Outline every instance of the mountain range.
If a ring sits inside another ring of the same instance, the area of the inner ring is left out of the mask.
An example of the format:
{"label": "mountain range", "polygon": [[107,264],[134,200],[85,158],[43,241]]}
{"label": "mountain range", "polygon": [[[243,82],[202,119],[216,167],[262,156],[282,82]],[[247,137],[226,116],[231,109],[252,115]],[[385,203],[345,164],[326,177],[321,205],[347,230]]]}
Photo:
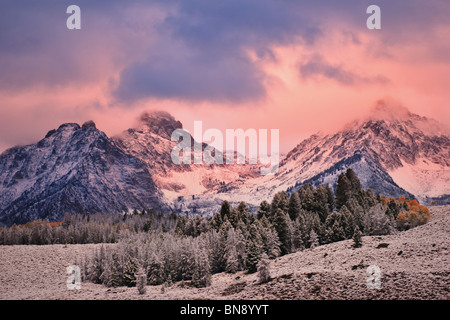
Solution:
{"label": "mountain range", "polygon": [[434,120],[416,115],[401,107],[392,108],[381,101],[368,117],[348,124],[345,128],[332,134],[317,133],[301,142],[280,160],[278,172],[274,175],[260,176],[258,165],[216,164],[175,165],[171,159],[171,152],[177,142],[171,140],[172,132],[184,126],[167,112],[161,111],[144,113],[135,128],[131,128],[116,136],[110,137],[96,128],[95,122],[89,121],[81,125],[68,123],[48,132],[43,139],[34,144],[10,148],[0,155],[0,222],[6,225],[23,223],[40,218],[47,218],[52,221],[60,220],[65,213],[76,214],[89,214],[97,212],[121,213],[151,208],[164,212],[215,214],[224,199],[234,203],[246,201],[253,210],[264,200],[270,200],[277,191],[293,192],[306,182],[315,185],[328,184],[334,188],[339,174],[352,167],[360,179],[362,186],[387,196],[415,198],[423,203],[450,204],[450,136],[446,128]]}

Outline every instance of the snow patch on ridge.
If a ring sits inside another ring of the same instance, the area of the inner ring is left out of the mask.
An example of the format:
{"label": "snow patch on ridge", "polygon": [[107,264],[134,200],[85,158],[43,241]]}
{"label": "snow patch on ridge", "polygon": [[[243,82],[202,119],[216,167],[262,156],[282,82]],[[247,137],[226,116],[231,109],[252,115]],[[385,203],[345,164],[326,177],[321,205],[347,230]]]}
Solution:
{"label": "snow patch on ridge", "polygon": [[436,197],[445,194],[450,194],[450,170],[446,167],[442,165],[433,163],[423,158],[417,160],[416,164],[409,164],[402,160],[402,166],[388,172],[395,182],[409,192],[415,195],[420,195],[419,198],[432,197]]}

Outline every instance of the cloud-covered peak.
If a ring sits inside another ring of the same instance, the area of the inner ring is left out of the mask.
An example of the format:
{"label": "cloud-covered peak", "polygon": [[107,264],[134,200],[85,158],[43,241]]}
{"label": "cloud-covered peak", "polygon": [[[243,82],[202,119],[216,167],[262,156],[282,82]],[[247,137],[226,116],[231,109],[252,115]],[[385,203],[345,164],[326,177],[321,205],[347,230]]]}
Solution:
{"label": "cloud-covered peak", "polygon": [[181,122],[176,120],[172,115],[165,111],[147,111],[142,114],[139,119],[139,128],[148,130],[148,131],[159,135],[166,139],[170,139],[172,134],[174,130],[184,128]]}

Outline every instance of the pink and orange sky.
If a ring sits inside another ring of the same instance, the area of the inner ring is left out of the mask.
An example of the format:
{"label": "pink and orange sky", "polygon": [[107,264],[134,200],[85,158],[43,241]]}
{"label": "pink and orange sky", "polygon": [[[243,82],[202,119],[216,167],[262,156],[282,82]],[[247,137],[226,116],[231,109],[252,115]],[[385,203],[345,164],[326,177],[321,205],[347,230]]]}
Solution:
{"label": "pink and orange sky", "polygon": [[[66,25],[66,8],[74,1],[16,1],[4,0],[0,13],[0,151],[18,144],[33,143],[44,137],[47,131],[67,122],[94,120],[100,130],[112,136],[132,126],[144,110],[166,110],[181,121],[188,130],[192,129],[194,120],[203,120],[203,128],[249,128],[280,129],[281,151],[286,152],[315,131],[335,131],[346,123],[367,113],[379,99],[386,98],[404,106],[414,113],[434,118],[446,125],[450,124],[450,7],[448,0],[334,1],[217,0],[123,1],[76,1],[81,9],[81,30],[67,30]],[[366,9],[372,3],[381,7],[382,30],[369,30],[366,26]]]}

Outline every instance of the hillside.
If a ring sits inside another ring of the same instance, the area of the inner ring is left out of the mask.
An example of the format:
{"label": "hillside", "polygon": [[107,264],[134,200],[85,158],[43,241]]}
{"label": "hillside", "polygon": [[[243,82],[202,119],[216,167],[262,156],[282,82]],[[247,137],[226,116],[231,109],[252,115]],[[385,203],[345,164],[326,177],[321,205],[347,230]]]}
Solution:
{"label": "hillside", "polygon": [[[7,246],[0,246],[0,299],[170,299],[322,299],[449,299],[450,270],[449,255],[450,206],[431,207],[432,217],[429,223],[394,235],[363,237],[363,248],[353,249],[351,240],[342,241],[286,255],[271,261],[271,275],[274,280],[262,285],[257,283],[257,275],[242,272],[235,274],[217,274],[212,276],[212,286],[203,289],[192,288],[176,283],[162,293],[161,286],[148,286],[146,295],[138,295],[136,288],[108,288],[104,286],[90,283],[82,283],[80,290],[69,291],[66,287],[66,267],[73,263],[74,259],[93,251],[101,245],[89,245]],[[366,270],[368,265],[377,265],[381,271],[381,289],[368,289],[366,283],[368,276]],[[380,244],[387,244],[387,247],[378,248]]]}

